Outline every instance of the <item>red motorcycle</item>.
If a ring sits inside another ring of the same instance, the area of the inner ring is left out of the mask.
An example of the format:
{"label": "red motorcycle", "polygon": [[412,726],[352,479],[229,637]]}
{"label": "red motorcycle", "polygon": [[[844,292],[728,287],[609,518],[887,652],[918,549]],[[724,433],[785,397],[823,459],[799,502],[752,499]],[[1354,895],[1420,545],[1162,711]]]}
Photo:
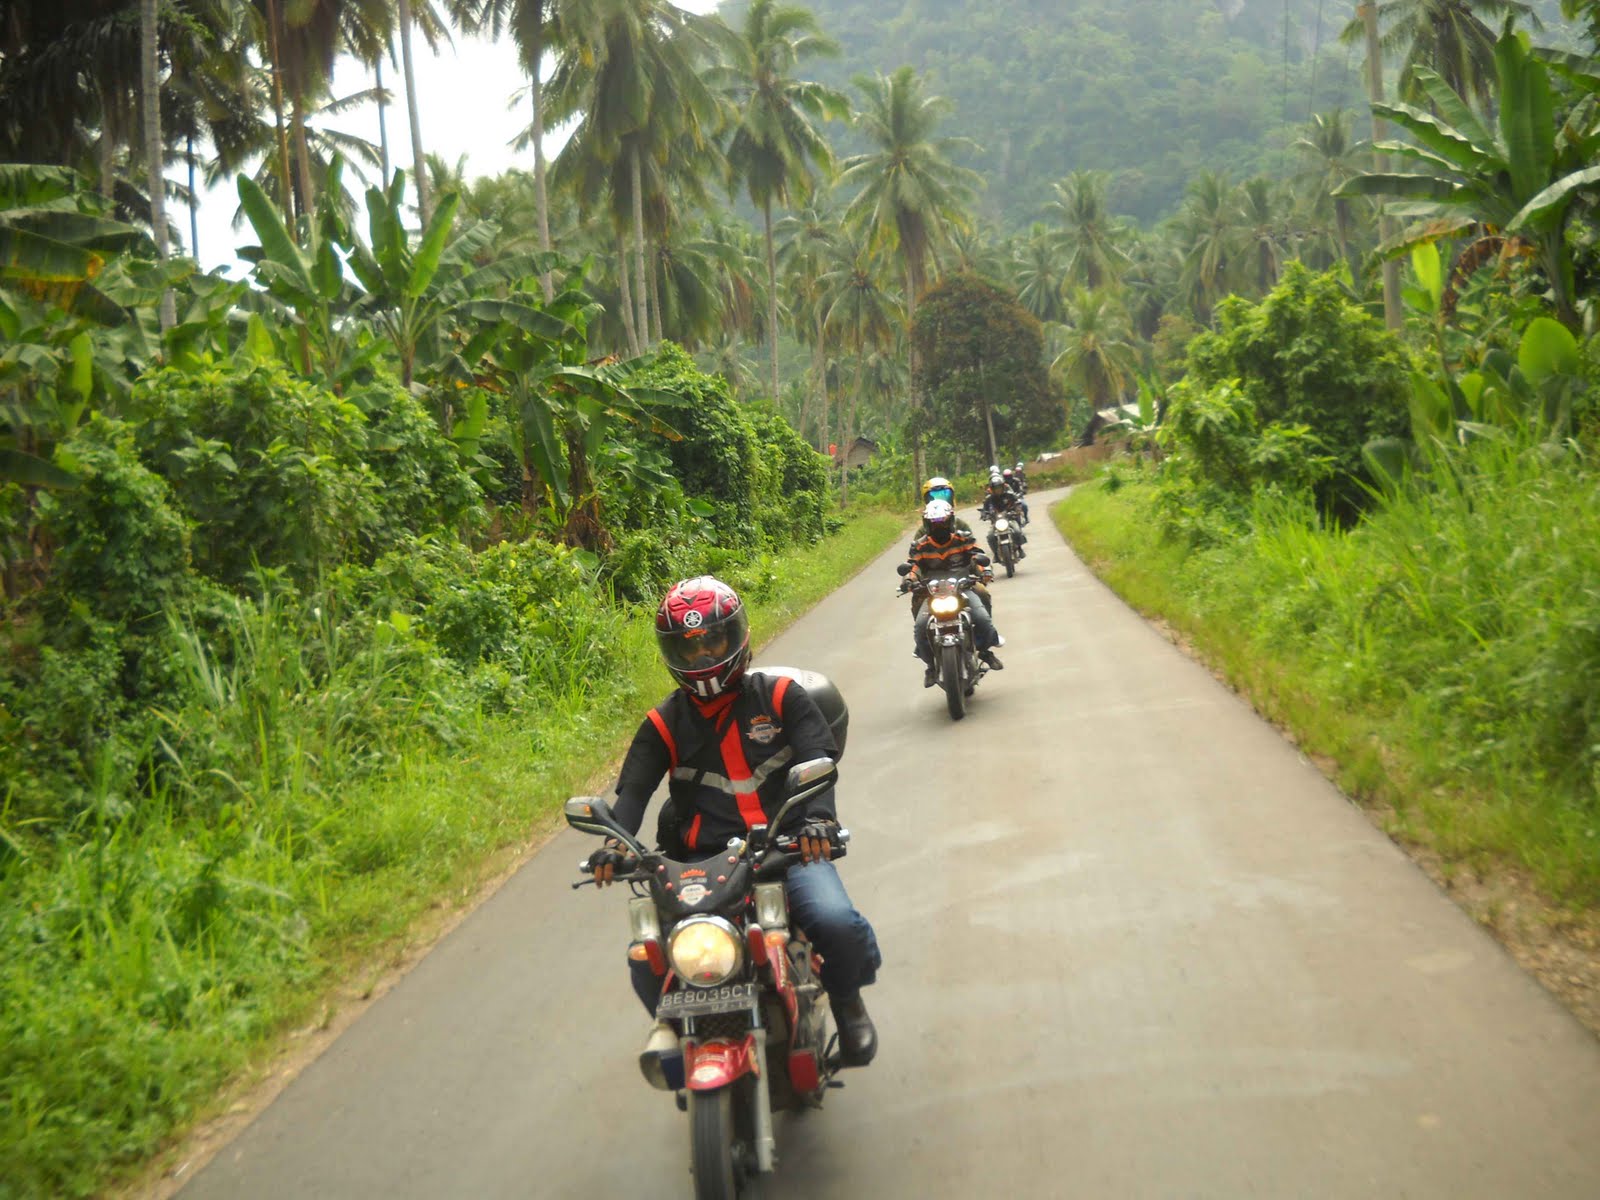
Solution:
{"label": "red motorcycle", "polygon": [[[603,798],[579,796],[566,802],[565,817],[573,829],[619,839],[636,863],[615,878],[632,886],[630,959],[646,962],[661,984],[655,1015],[675,1030],[683,1057],[684,1087],[678,1101],[690,1116],[691,1156],[696,1200],[731,1200],[751,1174],[773,1172],[777,1163],[773,1113],[819,1106],[839,1064],[820,978],[820,961],[802,932],[789,921],[784,874],[800,858],[797,842],[776,835],[789,812],[833,784],[837,774],[835,759],[820,757],[789,769],[786,798],[770,827],[758,825],[709,858],[683,863],[646,848],[618,824]],[[839,829],[834,857],[842,856],[849,832]]]}

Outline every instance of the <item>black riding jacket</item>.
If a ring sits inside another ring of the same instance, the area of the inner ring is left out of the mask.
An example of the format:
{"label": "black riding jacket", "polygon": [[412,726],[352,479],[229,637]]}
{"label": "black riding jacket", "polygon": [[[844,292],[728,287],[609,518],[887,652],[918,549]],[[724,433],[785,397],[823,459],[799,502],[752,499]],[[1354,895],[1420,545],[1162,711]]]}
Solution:
{"label": "black riding jacket", "polygon": [[1016,492],[1008,488],[1006,492],[1000,495],[991,492],[986,494],[979,511],[982,518],[987,519],[993,516],[1004,515],[1007,510],[1018,506],[1020,495]]}
{"label": "black riding jacket", "polygon": [[[703,705],[680,688],[649,712],[637,731],[623,764],[616,790],[615,817],[631,833],[638,832],[651,796],[664,776],[670,774],[669,793],[660,831],[664,841],[674,829],[686,849],[710,852],[721,849],[732,836],[744,837],[755,824],[769,824],[783,802],[789,766],[819,757],[837,758],[837,746],[827,721],[801,685],[786,677],[747,672],[736,691]],[[836,820],[834,789],[829,787],[787,818],[785,832],[794,832],[808,817]]]}

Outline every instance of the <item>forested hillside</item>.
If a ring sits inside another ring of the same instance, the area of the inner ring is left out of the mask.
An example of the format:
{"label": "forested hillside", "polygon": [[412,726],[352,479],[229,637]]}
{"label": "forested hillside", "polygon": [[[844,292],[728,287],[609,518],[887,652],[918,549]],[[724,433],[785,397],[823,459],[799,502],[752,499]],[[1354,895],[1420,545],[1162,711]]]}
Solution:
{"label": "forested hillside", "polygon": [[[1299,0],[994,0],[817,0],[809,6],[844,50],[840,58],[814,66],[815,77],[843,86],[857,71],[889,71],[905,63],[927,74],[929,90],[955,102],[947,132],[972,139],[978,147],[957,158],[986,177],[985,215],[1009,228],[1025,227],[1049,198],[1049,185],[1077,168],[1110,171],[1109,208],[1147,223],[1169,212],[1199,169],[1226,169],[1236,178],[1286,171],[1284,152],[1310,114],[1343,105],[1364,111],[1363,49],[1340,44],[1339,33],[1354,16],[1354,4]],[[1559,25],[1559,0],[1540,0],[1531,7],[1549,24]]]}

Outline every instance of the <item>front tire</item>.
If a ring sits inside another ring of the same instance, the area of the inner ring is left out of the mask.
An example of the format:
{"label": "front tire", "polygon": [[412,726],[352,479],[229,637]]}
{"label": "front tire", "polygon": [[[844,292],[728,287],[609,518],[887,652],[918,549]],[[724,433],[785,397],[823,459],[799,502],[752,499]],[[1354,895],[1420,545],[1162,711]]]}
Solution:
{"label": "front tire", "polygon": [[692,1166],[695,1200],[736,1200],[739,1193],[739,1179],[735,1164],[734,1102],[732,1085],[709,1092],[690,1092],[690,1111]]}
{"label": "front tire", "polygon": [[945,689],[949,714],[953,720],[960,720],[965,714],[965,682],[963,678],[961,647],[948,645],[941,648],[941,681]]}

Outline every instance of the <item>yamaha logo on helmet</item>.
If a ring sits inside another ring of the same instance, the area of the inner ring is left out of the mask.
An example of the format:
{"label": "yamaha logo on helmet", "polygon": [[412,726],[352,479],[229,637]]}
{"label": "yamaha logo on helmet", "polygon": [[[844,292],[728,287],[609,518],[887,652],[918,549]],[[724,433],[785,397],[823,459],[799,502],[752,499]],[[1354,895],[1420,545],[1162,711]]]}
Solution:
{"label": "yamaha logo on helmet", "polygon": [[683,616],[683,624],[689,628],[697,628],[701,626],[703,622],[703,615],[697,610],[690,610]]}

